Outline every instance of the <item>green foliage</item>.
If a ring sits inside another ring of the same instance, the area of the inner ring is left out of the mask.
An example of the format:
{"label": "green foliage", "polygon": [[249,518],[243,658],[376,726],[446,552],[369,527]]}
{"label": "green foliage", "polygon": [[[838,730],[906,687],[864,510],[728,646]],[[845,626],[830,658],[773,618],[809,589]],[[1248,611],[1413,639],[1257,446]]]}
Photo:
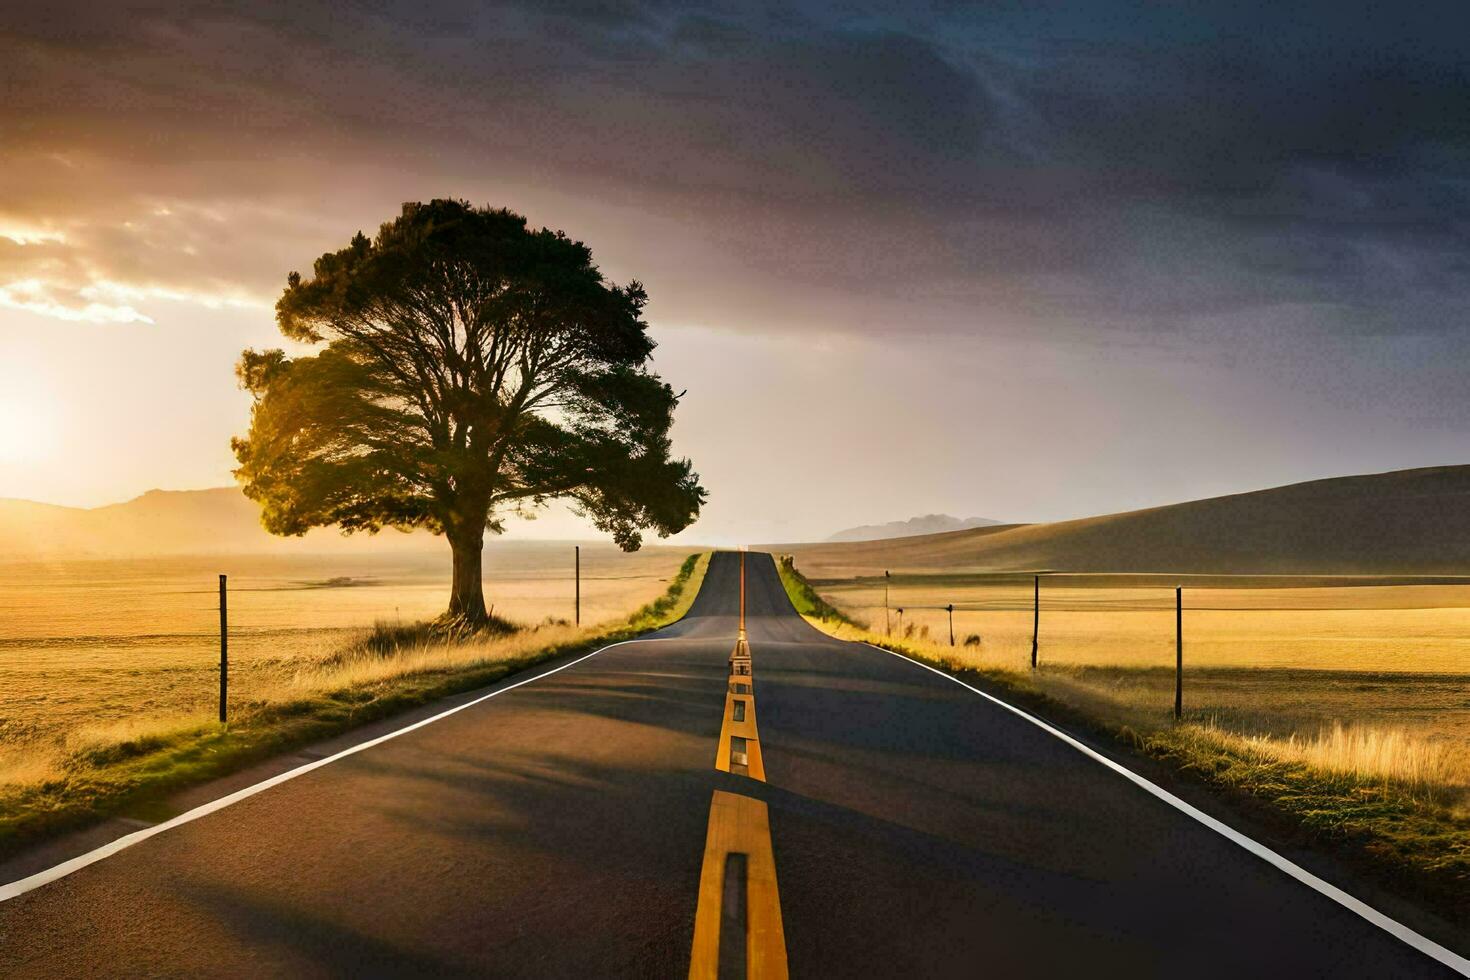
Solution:
{"label": "green foliage", "polygon": [[340,526],[345,532],[422,528],[447,535],[457,554],[456,581],[465,573],[479,590],[479,546],[486,529],[500,531],[502,516],[564,498],[626,550],[637,550],[647,529],[665,537],[692,524],[707,496],[688,460],[672,458],[669,434],[678,397],[647,365],[654,347],[642,314],[648,297],[639,282],[620,287],[605,282],[585,245],[558,232],[529,230],[522,216],[454,201],[409,204],[371,240],[359,233],[346,248],[319,257],[309,279],[293,272],[275,310],[283,335],[321,350],[294,358],[279,350],[244,352],[237,368],[240,384],[254,396],[250,432],[232,441],[245,494],[262,505],[264,525],[275,534],[299,535],[316,526]]}
{"label": "green foliage", "polygon": [[632,614],[629,621],[629,628],[636,630],[658,628],[666,623],[673,610],[678,606],[693,575],[700,557],[698,553],[687,556],[665,593]]}
{"label": "green foliage", "polygon": [[787,596],[798,613],[821,621],[856,626],[854,622],[843,613],[828,603],[815,591],[807,580],[795,567],[793,555],[778,555],[777,560],[779,576]]}

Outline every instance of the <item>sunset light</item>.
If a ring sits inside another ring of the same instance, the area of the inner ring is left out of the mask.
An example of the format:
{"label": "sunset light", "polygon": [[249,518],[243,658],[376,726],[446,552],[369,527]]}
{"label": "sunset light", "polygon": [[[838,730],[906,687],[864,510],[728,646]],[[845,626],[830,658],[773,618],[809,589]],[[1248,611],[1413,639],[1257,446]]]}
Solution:
{"label": "sunset light", "polygon": [[0,237],[8,240],[14,244],[23,246],[27,245],[50,242],[63,242],[67,239],[64,234],[58,231],[21,225],[12,225],[0,221]]}
{"label": "sunset light", "polygon": [[105,302],[96,299],[97,287],[85,287],[74,292],[75,301],[67,302],[62,298],[69,292],[39,279],[16,280],[0,286],[0,306],[65,321],[89,323],[152,323],[152,319],[130,305]]}
{"label": "sunset light", "polygon": [[714,3],[707,0],[42,1],[0,8],[0,976],[809,977],[1414,977],[1470,970],[1470,2],[1299,0]]}
{"label": "sunset light", "polygon": [[57,417],[61,409],[53,393],[32,379],[24,377],[17,366],[0,364],[0,467],[15,466],[38,462],[53,453],[58,432]]}

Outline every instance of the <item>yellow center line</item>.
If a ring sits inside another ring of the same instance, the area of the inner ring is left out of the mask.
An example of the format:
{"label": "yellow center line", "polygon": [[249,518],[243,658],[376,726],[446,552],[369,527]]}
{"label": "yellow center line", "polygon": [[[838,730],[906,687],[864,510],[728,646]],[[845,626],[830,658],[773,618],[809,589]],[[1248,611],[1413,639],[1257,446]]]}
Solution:
{"label": "yellow center line", "polygon": [[727,693],[715,765],[718,770],[746,776],[759,781],[765,781],[763,761],[755,718],[754,699],[750,694]]}
{"label": "yellow center line", "polygon": [[[767,806],[764,802],[728,792],[713,792],[700,884],[689,976],[693,980],[712,980],[720,975],[722,945],[729,957],[732,942],[738,943],[739,935],[721,937],[721,927],[744,922],[744,974],[750,978],[787,978],[788,971]],[[725,899],[743,893],[744,909],[727,909]],[[727,881],[727,875],[743,873],[743,882]],[[744,861],[730,861],[731,855],[743,856]]]}
{"label": "yellow center line", "polygon": [[765,774],[756,721],[750,648],[743,635],[737,642],[729,661],[729,672],[724,710],[715,763],[716,769],[765,781]]}
{"label": "yellow center line", "polygon": [[[788,971],[767,804],[743,795],[718,790],[713,792],[701,873],[689,974],[691,980],[711,980],[723,976],[786,980]],[[737,643],[730,658],[723,715],[715,764],[718,770],[765,781],[765,772],[756,722],[751,653],[744,630],[744,561],[741,557],[741,620]]]}

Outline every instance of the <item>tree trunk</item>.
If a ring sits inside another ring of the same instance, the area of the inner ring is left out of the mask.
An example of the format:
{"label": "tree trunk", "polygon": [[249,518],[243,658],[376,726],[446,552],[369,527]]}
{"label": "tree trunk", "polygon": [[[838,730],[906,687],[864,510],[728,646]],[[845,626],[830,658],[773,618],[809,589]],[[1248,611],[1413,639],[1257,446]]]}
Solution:
{"label": "tree trunk", "polygon": [[447,618],[452,621],[474,627],[484,626],[488,620],[482,585],[482,555],[484,531],[484,523],[482,519],[468,530],[457,529],[447,534],[452,551],[452,578],[451,595]]}

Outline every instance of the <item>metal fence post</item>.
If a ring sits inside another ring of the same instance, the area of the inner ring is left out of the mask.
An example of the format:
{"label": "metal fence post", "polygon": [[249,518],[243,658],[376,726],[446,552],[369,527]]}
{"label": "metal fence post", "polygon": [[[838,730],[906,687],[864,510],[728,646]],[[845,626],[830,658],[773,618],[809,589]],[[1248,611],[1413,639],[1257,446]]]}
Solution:
{"label": "metal fence post", "polygon": [[219,698],[219,722],[223,724],[227,723],[228,673],[228,629],[227,606],[227,576],[219,573],[219,617],[220,639]]}

